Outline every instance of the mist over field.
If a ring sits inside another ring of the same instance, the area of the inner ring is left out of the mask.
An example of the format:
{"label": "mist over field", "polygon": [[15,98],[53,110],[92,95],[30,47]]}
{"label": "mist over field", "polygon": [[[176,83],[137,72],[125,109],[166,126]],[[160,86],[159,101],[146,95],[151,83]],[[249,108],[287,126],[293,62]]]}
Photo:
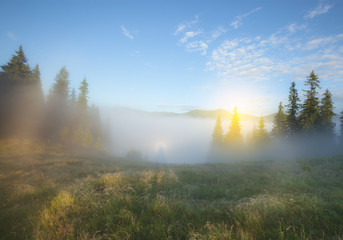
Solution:
{"label": "mist over field", "polygon": [[343,240],[343,0],[234,1],[220,0],[210,1],[188,0],[157,1],[59,0],[0,0],[0,240],[275,240]]}
{"label": "mist over field", "polygon": [[[226,133],[231,121],[231,112],[223,110],[212,111],[198,110],[195,112],[177,113],[165,112],[147,112],[121,107],[113,107],[111,108],[103,108],[101,112],[103,120],[108,128],[111,140],[111,144],[108,147],[108,151],[115,156],[125,157],[161,163],[169,163],[188,164],[212,162],[214,161],[209,154],[217,115],[224,115],[222,126]],[[287,142],[280,142],[276,140],[268,144],[268,153],[266,152],[261,156],[257,157],[258,151],[247,144],[245,149],[237,157],[232,157],[230,161],[246,160],[253,159],[290,159],[300,157],[304,157],[315,156],[320,153],[320,156],[330,156],[336,153],[329,146],[324,150],[311,154],[309,150],[298,151],[296,147],[302,145],[300,136],[298,139],[293,139],[291,143]],[[243,137],[247,142],[254,128],[258,125],[259,117],[247,114],[243,114],[241,124]],[[272,131],[274,114],[267,117],[265,124],[268,132]],[[339,129],[339,116],[335,116],[333,121],[336,125],[335,131],[338,133]]]}

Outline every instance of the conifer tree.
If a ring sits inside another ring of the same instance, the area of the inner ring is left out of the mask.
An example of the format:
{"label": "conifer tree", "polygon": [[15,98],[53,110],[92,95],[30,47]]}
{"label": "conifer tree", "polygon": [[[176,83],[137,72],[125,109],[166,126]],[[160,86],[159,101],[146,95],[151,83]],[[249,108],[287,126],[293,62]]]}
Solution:
{"label": "conifer tree", "polygon": [[229,130],[225,138],[225,142],[228,143],[241,143],[242,139],[240,121],[239,116],[237,111],[237,107],[235,107],[233,113],[233,117],[232,115],[231,122],[229,128]]}
{"label": "conifer tree", "polygon": [[44,95],[42,89],[42,83],[41,85],[40,71],[39,66],[38,63],[32,71],[32,79],[34,86],[35,90],[35,94],[38,100],[42,102],[43,104],[44,100]]}
{"label": "conifer tree", "polygon": [[319,131],[320,125],[319,100],[317,95],[318,95],[317,89],[320,88],[319,84],[320,82],[318,76],[312,71],[308,77],[305,83],[305,85],[309,86],[309,90],[305,90],[305,96],[306,98],[304,104],[302,105],[302,109],[300,113],[300,120],[302,128],[303,129],[305,133],[315,133]]}
{"label": "conifer tree", "polygon": [[223,132],[222,125],[221,116],[218,116],[217,120],[212,136],[213,137],[212,141],[212,145],[215,147],[220,146],[223,142]]}
{"label": "conifer tree", "polygon": [[60,141],[60,137],[63,131],[63,128],[67,126],[70,122],[71,118],[69,106],[69,74],[65,66],[63,66],[58,73],[55,78],[55,82],[49,93],[47,104],[47,113],[46,111],[47,118],[46,123],[47,135],[52,139],[50,140]]}
{"label": "conifer tree", "polygon": [[343,109],[340,114],[340,142],[342,146],[343,144]]}
{"label": "conifer tree", "polygon": [[89,93],[88,88],[88,84],[86,80],[86,78],[82,81],[79,89],[80,91],[78,99],[78,106],[80,111],[84,113],[87,112],[88,106],[88,95]]}
{"label": "conifer tree", "polygon": [[281,101],[278,108],[278,113],[275,115],[274,120],[274,126],[272,131],[272,135],[279,138],[283,138],[286,136],[287,132],[287,117],[284,112],[283,109],[284,108]]}
{"label": "conifer tree", "polygon": [[321,129],[325,134],[330,135],[334,135],[334,131],[335,123],[332,122],[332,119],[334,115],[333,107],[334,108],[332,100],[332,95],[328,89],[326,89],[325,93],[324,91],[323,97],[321,101],[320,112],[320,117]]}
{"label": "conifer tree", "polygon": [[259,142],[263,142],[267,141],[269,136],[268,137],[268,133],[265,127],[265,122],[263,116],[260,117],[262,118],[260,118],[258,126],[256,131],[257,139]]}
{"label": "conifer tree", "polygon": [[299,130],[298,112],[299,108],[299,102],[300,100],[298,96],[298,92],[296,88],[294,87],[296,86],[295,82],[292,82],[291,85],[289,92],[289,96],[288,101],[289,101],[287,107],[288,107],[287,112],[287,123],[288,135],[292,135],[296,134]]}
{"label": "conifer tree", "polygon": [[70,98],[71,106],[74,107],[76,106],[76,100],[77,102],[76,97],[76,93],[75,88],[73,88],[71,94]]}
{"label": "conifer tree", "polygon": [[105,151],[105,149],[103,145],[102,144],[101,138],[99,137],[98,137],[95,145],[95,149],[98,151]]}
{"label": "conifer tree", "polygon": [[23,50],[22,45],[20,45],[18,50],[17,50],[15,55],[13,55],[9,62],[5,65],[1,66],[7,78],[12,81],[24,81],[28,82],[32,79],[30,79],[32,72],[29,65],[27,63],[27,59],[25,55]]}
{"label": "conifer tree", "polygon": [[66,68],[66,66],[63,66],[58,73],[55,78],[55,82],[51,92],[52,97],[55,97],[65,101],[67,101],[69,94],[69,73]]}

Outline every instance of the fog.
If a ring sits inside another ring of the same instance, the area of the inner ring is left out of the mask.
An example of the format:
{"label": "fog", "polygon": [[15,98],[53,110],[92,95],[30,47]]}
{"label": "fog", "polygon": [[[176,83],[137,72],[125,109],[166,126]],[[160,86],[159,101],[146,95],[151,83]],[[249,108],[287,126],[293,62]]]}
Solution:
{"label": "fog", "polygon": [[[245,140],[244,146],[237,149],[231,149],[224,152],[220,151],[211,156],[211,146],[212,136],[216,120],[215,118],[195,117],[191,117],[184,114],[160,113],[152,113],[124,108],[116,107],[101,110],[102,117],[106,123],[105,125],[111,138],[110,144],[106,146],[109,153],[120,157],[127,157],[127,159],[143,160],[161,163],[189,164],[222,161],[277,159],[294,159],[298,157],[311,157],[332,155],[338,153],[337,142],[331,142],[322,137],[309,139],[299,136],[287,142],[274,139],[270,140],[266,145],[257,144],[253,145],[246,143],[253,129],[258,124],[259,116],[248,120],[241,121],[242,130],[242,134]],[[222,126],[225,134],[226,134],[230,121],[229,119],[222,119]],[[266,129],[270,132],[273,126],[272,117],[265,121]],[[338,122],[337,117],[333,121]]]}
{"label": "fog", "polygon": [[215,123],[214,119],[197,118],[177,116],[167,116],[166,114],[150,113],[141,112],[122,108],[115,108],[110,111],[108,109],[105,114],[110,120],[110,131],[112,143],[112,147],[107,147],[107,151],[117,156],[124,157],[130,151],[135,150],[140,152],[145,159],[156,162],[171,163],[196,163],[206,162],[210,144],[213,128]]}

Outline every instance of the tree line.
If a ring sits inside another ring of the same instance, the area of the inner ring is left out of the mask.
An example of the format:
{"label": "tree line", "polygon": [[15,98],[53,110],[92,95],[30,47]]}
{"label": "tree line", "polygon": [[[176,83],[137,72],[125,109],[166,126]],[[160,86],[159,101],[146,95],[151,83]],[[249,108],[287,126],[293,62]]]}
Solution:
{"label": "tree line", "polygon": [[[289,89],[288,104],[284,105],[280,102],[277,113],[274,118],[272,131],[270,133],[266,130],[264,118],[262,116],[257,126],[255,126],[247,141],[257,144],[265,143],[272,139],[276,139],[290,142],[295,139],[307,139],[310,143],[309,139],[320,139],[330,144],[335,144],[335,123],[333,122],[334,110],[334,106],[331,93],[327,88],[320,99],[318,90],[321,89],[319,77],[312,71],[307,77],[305,84],[308,88],[304,92],[305,100],[301,103],[295,82],[292,82]],[[237,146],[241,146],[243,141],[239,116],[237,112],[237,108],[235,108],[232,117],[227,134],[223,135],[222,122],[220,115],[218,118],[212,136],[212,148],[231,148]],[[343,144],[343,110],[340,117],[340,143]]]}
{"label": "tree line", "polygon": [[90,106],[88,101],[89,95],[88,83],[85,77],[81,83],[77,94],[74,88],[70,91],[70,84],[69,73],[64,65],[56,75],[53,86],[51,88],[46,98],[42,90],[39,65],[38,64],[33,68],[30,67],[21,45],[20,44],[19,48],[8,62],[1,66],[0,77],[0,138],[26,138],[42,140],[54,144],[61,144],[65,146],[85,148],[89,149],[104,150],[102,142],[106,135],[102,128],[98,107],[94,105]]}

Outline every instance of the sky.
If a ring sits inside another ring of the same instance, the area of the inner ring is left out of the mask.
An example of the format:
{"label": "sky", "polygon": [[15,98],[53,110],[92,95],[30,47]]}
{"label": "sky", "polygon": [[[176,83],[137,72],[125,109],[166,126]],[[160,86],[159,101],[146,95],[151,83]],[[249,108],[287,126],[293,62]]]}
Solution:
{"label": "sky", "polygon": [[231,111],[237,106],[238,112],[263,115],[276,112],[279,102],[287,103],[289,87],[294,80],[302,97],[306,77],[312,69],[318,74],[322,88],[320,94],[327,88],[332,92],[335,103],[335,113],[343,109],[343,1],[337,0],[238,1],[194,0],[181,1],[177,0],[144,1],[116,0],[67,0],[51,0],[33,1],[1,0],[0,5],[0,65],[6,64],[21,43],[32,67],[39,63],[43,90],[48,93],[60,68],[65,65],[70,74],[70,87],[77,89],[85,76],[89,84],[90,102],[100,106],[119,106],[151,111],[184,112],[195,109],[214,109],[223,108]]}

